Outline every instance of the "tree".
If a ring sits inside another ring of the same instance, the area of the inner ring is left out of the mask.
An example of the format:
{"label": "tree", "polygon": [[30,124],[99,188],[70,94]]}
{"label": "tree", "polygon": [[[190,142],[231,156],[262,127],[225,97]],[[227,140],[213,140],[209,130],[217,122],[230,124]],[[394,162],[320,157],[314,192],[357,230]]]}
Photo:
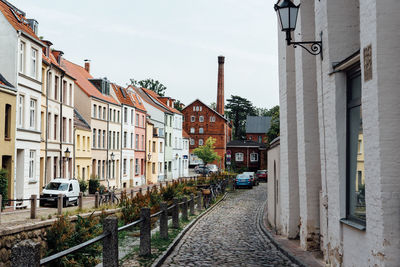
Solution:
{"label": "tree", "polygon": [[182,103],[178,100],[175,100],[174,104],[174,108],[181,112],[183,108],[181,106]]}
{"label": "tree", "polygon": [[266,116],[270,116],[271,118],[271,125],[269,130],[267,134],[268,138],[269,143],[270,142],[280,135],[280,109],[279,105],[278,105],[274,107],[268,110],[268,111],[266,114]]}
{"label": "tree", "polygon": [[200,146],[195,149],[194,148],[194,153],[197,157],[201,159],[205,165],[209,163],[213,162],[216,160],[220,160],[220,157],[215,151],[214,152],[216,139],[211,137],[209,137],[203,146]]}
{"label": "tree", "polygon": [[168,88],[165,86],[157,80],[156,80],[149,78],[144,80],[139,81],[133,80],[135,79],[130,79],[132,85],[137,86],[139,86],[153,91],[157,93],[158,95],[163,96],[165,95],[165,90]]}
{"label": "tree", "polygon": [[210,108],[216,111],[216,104],[217,103],[213,102],[209,105]]}
{"label": "tree", "polygon": [[234,130],[234,134],[235,139],[239,139],[245,135],[245,128],[246,118],[248,115],[253,116],[257,115],[256,113],[256,109],[251,102],[245,98],[239,97],[241,96],[236,96],[232,95],[230,99],[227,100],[228,104],[225,106],[226,112],[229,118],[233,121]]}

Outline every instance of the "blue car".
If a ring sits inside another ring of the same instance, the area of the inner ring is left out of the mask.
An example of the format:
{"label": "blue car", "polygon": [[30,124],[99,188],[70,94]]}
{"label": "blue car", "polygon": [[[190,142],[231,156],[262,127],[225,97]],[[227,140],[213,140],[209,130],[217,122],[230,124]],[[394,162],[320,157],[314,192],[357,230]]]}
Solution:
{"label": "blue car", "polygon": [[237,188],[243,186],[245,186],[251,189],[253,186],[253,182],[251,176],[247,174],[238,174],[235,180],[235,187]]}

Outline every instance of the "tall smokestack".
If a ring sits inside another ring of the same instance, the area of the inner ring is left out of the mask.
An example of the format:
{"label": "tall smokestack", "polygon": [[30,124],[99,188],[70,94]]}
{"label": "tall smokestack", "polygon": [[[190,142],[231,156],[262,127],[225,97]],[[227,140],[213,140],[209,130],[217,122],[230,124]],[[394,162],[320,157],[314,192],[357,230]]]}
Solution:
{"label": "tall smokestack", "polygon": [[217,112],[221,114],[222,115],[224,115],[224,63],[225,59],[224,56],[219,56],[218,59],[218,81],[217,88],[218,86],[217,99],[217,104],[216,106]]}

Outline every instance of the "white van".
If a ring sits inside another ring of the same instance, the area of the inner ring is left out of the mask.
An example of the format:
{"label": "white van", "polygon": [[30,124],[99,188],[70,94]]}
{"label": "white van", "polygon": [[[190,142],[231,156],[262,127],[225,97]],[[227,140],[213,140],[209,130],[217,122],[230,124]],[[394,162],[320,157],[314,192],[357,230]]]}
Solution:
{"label": "white van", "polygon": [[57,205],[57,198],[59,194],[63,194],[63,206],[68,207],[72,203],[78,206],[78,198],[80,190],[79,184],[78,180],[73,179],[69,179],[57,178],[58,179],[53,179],[50,183],[45,186],[40,197],[40,207],[47,203],[49,203]]}

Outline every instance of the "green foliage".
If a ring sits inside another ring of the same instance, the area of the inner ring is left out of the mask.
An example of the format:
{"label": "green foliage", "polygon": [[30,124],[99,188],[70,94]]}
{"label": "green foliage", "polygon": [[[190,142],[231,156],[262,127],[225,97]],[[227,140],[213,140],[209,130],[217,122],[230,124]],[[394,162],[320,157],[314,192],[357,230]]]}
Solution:
{"label": "green foliage", "polygon": [[88,187],[88,183],[84,180],[80,179],[82,180],[79,180],[80,191],[82,192],[86,192],[86,191]]}
{"label": "green foliage", "polygon": [[245,135],[245,127],[246,119],[248,115],[254,116],[258,114],[256,114],[256,109],[253,105],[252,102],[246,99],[239,96],[231,95],[231,99],[227,99],[228,104],[225,106],[226,112],[228,116],[233,122],[234,129],[233,130],[233,134],[236,139],[240,139],[241,137]]}
{"label": "green foliage", "polygon": [[[78,220],[74,223],[72,223],[62,216],[47,230],[46,239],[48,245],[47,256],[52,255],[58,252],[62,251],[91,239],[101,234],[102,228],[98,218],[91,217],[92,215],[87,218],[83,218],[78,215]],[[99,243],[97,243],[82,249],[75,253],[70,254],[52,263],[52,266],[94,266],[100,262],[99,258],[101,254],[101,247]]]}
{"label": "green foliage", "polygon": [[267,134],[268,138],[268,142],[270,142],[280,135],[280,109],[279,105],[278,105],[268,110],[267,115],[271,117],[271,126]]}
{"label": "green foliage", "polygon": [[183,109],[181,106],[181,104],[184,104],[182,103],[178,100],[175,100],[174,104],[174,108],[178,110],[178,111],[182,111]]}
{"label": "green foliage", "polygon": [[197,147],[194,151],[194,154],[202,160],[204,164],[207,164],[215,161],[216,160],[220,160],[220,157],[215,151],[214,152],[216,139],[211,137],[209,137],[206,141],[205,145]]}
{"label": "green foliage", "polygon": [[94,194],[99,188],[100,184],[100,182],[98,178],[91,178],[89,181],[89,192],[90,194]]}
{"label": "green foliage", "polygon": [[159,95],[160,96],[164,96],[165,94],[165,90],[168,88],[165,86],[157,80],[156,80],[149,78],[148,79],[137,81],[133,79],[131,79],[131,84],[135,86],[139,86],[153,91]]}
{"label": "green foliage", "polygon": [[7,170],[3,169],[0,169],[0,195],[2,195],[2,202],[0,208],[3,209],[8,199],[8,179],[7,174],[8,174]]}

